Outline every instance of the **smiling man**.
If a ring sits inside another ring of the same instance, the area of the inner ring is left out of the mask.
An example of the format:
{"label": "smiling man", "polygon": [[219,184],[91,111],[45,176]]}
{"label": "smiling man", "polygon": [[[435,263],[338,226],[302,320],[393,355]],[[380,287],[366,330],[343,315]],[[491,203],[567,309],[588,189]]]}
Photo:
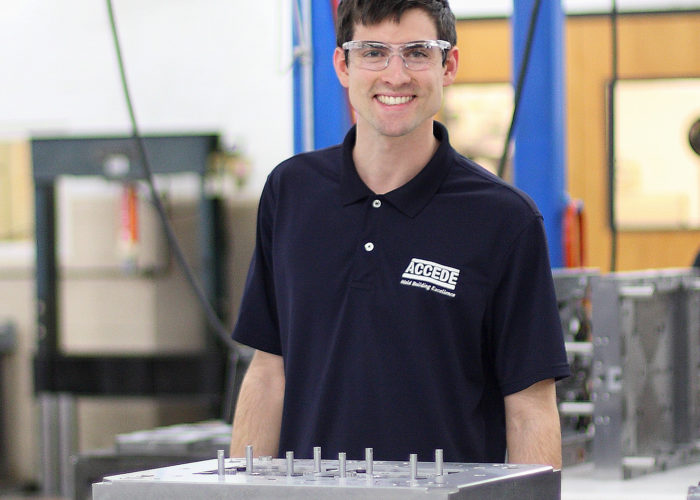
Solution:
{"label": "smiling man", "polygon": [[240,390],[233,426],[231,456],[243,456],[246,444],[253,444],[258,454],[277,456],[291,450],[298,457],[310,457],[314,446],[321,446],[326,457],[363,458],[365,447],[373,447],[376,460],[405,460],[411,452],[431,461],[435,449],[443,449],[447,462],[504,462],[537,463],[561,466],[561,444],[554,381],[569,374],[553,287],[541,215],[527,196],[462,156],[450,146],[446,129],[433,118],[440,109],[444,87],[454,82],[459,60],[454,17],[446,0],[342,0],[339,9],[334,67],[341,84],[347,88],[357,121],[340,146],[295,156],[277,166],[268,178],[260,200],[257,242],[233,338],[257,349]]}

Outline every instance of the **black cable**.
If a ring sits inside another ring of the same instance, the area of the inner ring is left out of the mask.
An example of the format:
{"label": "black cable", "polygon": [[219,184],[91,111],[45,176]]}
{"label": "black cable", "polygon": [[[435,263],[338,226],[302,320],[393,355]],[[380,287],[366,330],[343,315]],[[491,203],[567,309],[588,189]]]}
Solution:
{"label": "black cable", "polygon": [[498,165],[497,174],[502,179],[505,173],[505,167],[519,109],[522,95],[522,91],[529,64],[531,52],[541,0],[535,0],[531,11],[525,48],[519,69],[514,98],[514,104],[512,116],[504,146],[503,152]]}
{"label": "black cable", "polygon": [[177,261],[184,273],[187,280],[194,291],[205,312],[209,326],[220,340],[231,350],[238,353],[238,348],[232,339],[229,332],[217,315],[187,261],[168,218],[155,186],[153,174],[147,154],[144,141],[139,131],[127,82],[111,0],[107,0],[107,6],[112,33],[120,74],[121,82],[130,119],[132,130],[132,137],[136,143],[143,167],[146,180],[149,186],[154,205],[162,222],[170,246],[174,252]]}
{"label": "black cable", "polygon": [[617,268],[618,240],[618,230],[615,212],[616,212],[616,176],[615,119],[615,91],[619,72],[618,53],[619,49],[618,44],[618,12],[616,0],[612,0],[611,17],[611,54],[612,58],[611,71],[611,78],[608,93],[608,165],[609,207],[609,222],[611,233],[611,246],[610,271],[615,272]]}

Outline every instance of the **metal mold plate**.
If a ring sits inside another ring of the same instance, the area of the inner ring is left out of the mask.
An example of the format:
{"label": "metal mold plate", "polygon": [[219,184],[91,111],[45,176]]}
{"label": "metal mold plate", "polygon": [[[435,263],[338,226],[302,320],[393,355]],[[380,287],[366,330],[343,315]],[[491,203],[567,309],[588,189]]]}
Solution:
{"label": "metal mold plate", "polygon": [[506,464],[472,464],[444,463],[443,475],[437,475],[434,464],[419,462],[415,481],[411,480],[409,462],[392,462],[374,461],[372,475],[367,474],[364,461],[347,460],[346,465],[346,477],[340,477],[338,460],[322,460],[320,472],[314,472],[314,460],[294,459],[292,476],[287,474],[287,463],[284,459],[255,458],[252,474],[246,471],[246,459],[224,459],[224,473],[220,474],[217,459],[146,471],[107,477],[101,482],[93,485],[93,500],[132,499],[166,500],[231,499],[243,498],[252,500],[273,498],[304,499],[370,498],[375,499],[459,499],[490,500],[529,499],[535,500],[558,499],[560,494],[560,473],[547,466]]}

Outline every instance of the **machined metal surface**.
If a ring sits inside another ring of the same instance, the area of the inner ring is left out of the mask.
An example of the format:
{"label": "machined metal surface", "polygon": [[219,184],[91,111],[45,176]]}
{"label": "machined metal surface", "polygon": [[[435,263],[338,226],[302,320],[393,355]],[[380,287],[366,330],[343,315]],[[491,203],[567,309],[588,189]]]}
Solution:
{"label": "machined metal surface", "polygon": [[695,283],[691,270],[663,270],[609,275],[598,279],[593,290],[593,326],[594,338],[593,393],[595,436],[594,441],[594,461],[598,472],[605,475],[627,477],[688,463],[696,451],[694,443],[697,436],[697,413],[698,339],[697,318],[693,319],[693,303],[697,309],[697,299],[691,285]]}
{"label": "machined metal surface", "polygon": [[235,499],[242,498],[250,500],[280,498],[305,500],[313,499],[398,499],[543,500],[560,498],[561,482],[560,473],[548,466],[511,464],[478,464],[444,463],[438,468],[434,462],[416,462],[371,461],[370,467],[365,460],[321,460],[320,472],[314,459],[298,459],[288,456],[282,459],[267,457],[255,458],[251,467],[245,458],[229,458],[223,460],[223,469],[218,459],[209,460],[165,468],[107,477],[101,482],[93,485],[93,500],[133,499],[166,500]]}
{"label": "machined metal surface", "polygon": [[592,284],[601,274],[595,269],[554,269],[553,276],[556,296],[565,342],[567,356],[571,371],[571,376],[557,382],[556,387],[562,434],[562,458],[564,467],[591,460],[594,430],[593,421],[592,380],[593,351],[592,336],[592,309],[591,304]]}

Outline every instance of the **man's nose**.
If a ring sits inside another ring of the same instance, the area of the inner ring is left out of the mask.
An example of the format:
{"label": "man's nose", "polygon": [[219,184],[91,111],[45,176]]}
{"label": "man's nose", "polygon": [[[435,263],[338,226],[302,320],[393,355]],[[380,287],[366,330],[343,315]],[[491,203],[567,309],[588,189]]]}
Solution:
{"label": "man's nose", "polygon": [[393,82],[399,81],[401,82],[410,80],[410,76],[406,67],[403,57],[399,53],[394,53],[389,56],[388,64],[384,71],[385,75]]}

